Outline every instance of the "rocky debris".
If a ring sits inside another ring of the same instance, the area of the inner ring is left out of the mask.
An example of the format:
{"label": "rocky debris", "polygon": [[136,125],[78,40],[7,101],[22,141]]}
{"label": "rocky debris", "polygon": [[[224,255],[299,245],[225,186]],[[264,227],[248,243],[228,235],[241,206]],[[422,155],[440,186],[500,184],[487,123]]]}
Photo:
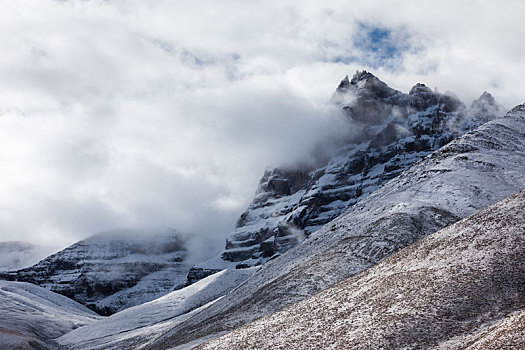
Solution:
{"label": "rocky debris", "polygon": [[418,240],[506,197],[525,187],[525,106],[518,106],[504,117],[498,118],[458,138],[424,159],[350,208],[343,214],[279,257],[268,262],[244,283],[203,311],[175,327],[151,344],[150,349],[164,349],[188,343],[195,344],[223,334],[258,318],[275,312],[302,300],[363,271]]}
{"label": "rocky debris", "polygon": [[73,299],[102,315],[108,315],[128,307],[143,303],[161,296],[185,285],[189,268],[184,261],[186,254],[183,237],[172,230],[159,230],[150,232],[128,231],[102,233],[76,243],[28,268],[0,274],[0,278],[16,281],[30,282]]}
{"label": "rocky debris", "polygon": [[[476,334],[478,338],[461,344],[469,349],[506,348],[522,348],[524,341],[514,331],[523,335],[523,311],[525,307],[525,216],[525,190],[495,205],[485,209],[410,246],[366,271],[281,311],[257,320],[226,335],[202,345],[197,349],[305,349],[310,348],[355,349],[371,348],[398,349],[427,349],[442,345],[447,349],[458,348],[458,337]],[[489,331],[479,332],[480,328],[495,324]],[[507,316],[507,322],[499,321]]]}
{"label": "rocky debris", "polygon": [[359,130],[359,134],[348,138],[329,159],[316,167],[303,167],[279,168],[266,171],[261,180],[253,201],[239,219],[236,228],[227,239],[225,249],[219,257],[198,264],[192,268],[188,277],[190,283],[225,268],[239,268],[260,265],[292,248],[321,227],[401,173],[412,165],[465,132],[505,112],[486,92],[468,108],[452,96],[435,92],[422,84],[417,84],[406,94],[393,89],[369,72],[357,72],[350,80],[346,75],[333,95],[332,101],[342,109],[349,123]]}

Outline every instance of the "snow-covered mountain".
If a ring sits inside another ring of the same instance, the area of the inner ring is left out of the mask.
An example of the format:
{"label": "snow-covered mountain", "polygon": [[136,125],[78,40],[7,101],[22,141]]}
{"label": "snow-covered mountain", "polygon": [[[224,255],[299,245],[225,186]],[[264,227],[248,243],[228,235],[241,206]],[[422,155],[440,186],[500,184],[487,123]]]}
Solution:
{"label": "snow-covered mountain", "polygon": [[[145,233],[119,232],[95,236],[77,243],[29,268],[1,274],[5,278],[29,281],[76,299],[103,314],[117,313],[86,325],[60,337],[57,346],[78,349],[187,349],[228,333],[259,318],[265,318],[236,332],[249,331],[236,342],[226,337],[204,346],[254,348],[267,346],[269,339],[250,344],[252,331],[271,329],[273,334],[264,333],[266,338],[277,337],[276,348],[281,330],[270,315],[284,309],[304,308],[314,294],[335,296],[322,305],[342,310],[354,301],[329,294],[348,283],[356,283],[356,289],[340,291],[341,295],[351,294],[361,303],[349,311],[400,320],[400,331],[392,336],[385,327],[376,329],[377,339],[365,334],[363,339],[396,341],[394,335],[415,332],[411,324],[420,324],[425,331],[433,321],[438,322],[436,329],[427,332],[428,339],[450,325],[445,317],[433,320],[442,310],[457,310],[451,316],[463,318],[452,337],[429,343],[444,348],[478,347],[516,344],[515,330],[523,324],[523,283],[518,284],[516,293],[505,294],[507,279],[501,279],[504,263],[523,253],[523,243],[510,234],[501,239],[492,232],[473,237],[476,232],[502,223],[524,225],[511,219],[523,210],[523,197],[478,214],[478,225],[474,227],[471,218],[414,245],[410,245],[516,192],[525,188],[525,105],[518,106],[504,116],[494,119],[503,110],[487,92],[467,107],[451,96],[433,91],[418,83],[407,95],[392,89],[368,72],[359,72],[351,79],[345,78],[334,94],[332,101],[340,106],[351,128],[346,138],[317,158],[317,164],[269,170],[264,174],[253,202],[240,219],[223,252],[215,258],[190,268],[185,262],[184,238],[170,230]],[[330,316],[321,307],[315,313],[297,333],[297,345],[322,347],[323,337],[314,326]],[[458,283],[449,287],[451,298],[433,308],[418,311],[442,286],[432,284],[449,278]],[[488,310],[476,301],[470,309],[461,292],[465,290],[476,298],[483,294]],[[333,329],[343,329],[348,323],[369,329],[365,319],[333,323]],[[491,300],[489,289],[472,291],[473,286],[504,290],[498,300]],[[512,282],[524,267],[513,265],[508,269]],[[407,298],[422,302],[408,305],[410,313],[400,307]],[[441,272],[428,267],[440,257],[451,264],[435,264]],[[469,239],[443,240],[443,235],[453,237],[455,232]],[[503,262],[499,260],[499,250],[512,256]],[[411,283],[411,274],[429,274]],[[385,312],[373,313],[375,306],[386,308]],[[301,327],[301,315],[295,315],[296,326]],[[399,299],[395,288],[406,288]],[[410,347],[409,337],[402,336],[404,342]],[[402,318],[415,316],[415,323]],[[24,324],[24,319],[14,321],[14,325]],[[399,255],[385,259],[407,247]],[[454,280],[454,274],[465,279]],[[428,247],[420,251],[412,247]],[[397,268],[399,273],[388,275]]]}
{"label": "snow-covered mountain", "polygon": [[365,198],[371,193],[421,159],[463,133],[505,112],[486,91],[468,109],[455,97],[433,91],[423,84],[417,84],[406,94],[391,88],[370,73],[364,71],[355,73],[352,79],[345,77],[333,95],[332,102],[341,107],[350,130],[333,153],[323,157],[316,166],[300,165],[266,171],[261,180],[253,202],[238,220],[236,228],[227,240],[225,250],[218,256],[193,267],[188,277],[190,283],[225,268],[240,268],[262,264],[286,251],[335,218],[352,205]]}
{"label": "snow-covered mountain", "polygon": [[432,154],[351,207],[342,215],[278,258],[269,261],[240,286],[212,305],[172,329],[151,345],[149,349],[165,349],[191,342],[195,343],[224,333],[260,317],[280,310],[375,265],[383,259],[418,240],[443,228],[524,188],[525,180],[525,104],[516,107],[504,117],[498,118],[458,138]]}
{"label": "snow-covered mountain", "polygon": [[0,271],[11,271],[17,269],[25,268],[33,265],[53,252],[51,247],[43,246],[23,241],[7,241],[5,242],[0,242]]}
{"label": "snow-covered mountain", "polygon": [[189,318],[221,297],[246,280],[258,267],[246,269],[225,270],[201,280],[185,288],[170,293],[160,298],[147,303],[132,307],[73,331],[58,339],[58,343],[68,348],[80,350],[111,349],[135,349],[146,344],[169,329]]}
{"label": "snow-covered mountain", "polygon": [[124,230],[101,233],[76,243],[28,268],[1,274],[1,278],[34,283],[52,291],[69,297],[99,313],[105,315],[155,299],[184,286],[189,268],[184,260],[186,255],[183,237],[170,229],[143,231]]}
{"label": "snow-covered mountain", "polygon": [[0,281],[0,349],[33,349],[37,350],[50,349],[45,343],[74,329],[101,318],[92,311],[70,299],[29,283],[5,281]]}
{"label": "snow-covered mountain", "polygon": [[281,311],[265,317],[199,347],[197,349],[230,350],[253,349],[426,349],[438,347],[442,349],[489,348],[523,349],[524,340],[514,335],[513,328],[523,335],[523,312],[525,308],[525,213],[525,190],[436,233],[406,248],[364,272]]}

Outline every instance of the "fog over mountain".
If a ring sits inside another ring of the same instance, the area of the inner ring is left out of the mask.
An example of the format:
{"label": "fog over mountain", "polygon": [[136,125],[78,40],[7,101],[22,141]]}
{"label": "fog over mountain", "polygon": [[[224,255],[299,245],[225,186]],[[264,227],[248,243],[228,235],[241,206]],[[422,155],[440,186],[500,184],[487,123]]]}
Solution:
{"label": "fog over mountain", "polygon": [[407,91],[418,81],[454,93],[466,104],[486,89],[507,108],[522,102],[525,90],[523,58],[525,50],[520,44],[525,30],[521,24],[525,4],[518,2],[493,3],[486,1],[460,3],[452,1],[426,2],[334,1],[325,6],[316,1],[263,2],[209,1],[182,2],[145,0],[39,1],[4,3],[0,19],[0,46],[4,53],[0,59],[0,165],[0,241],[22,240],[62,248],[97,232],[123,228],[172,227],[195,238],[187,247],[199,257],[209,257],[221,249],[239,214],[247,207],[265,167],[309,160],[310,148],[341,132],[340,114],[328,104],[336,82],[359,68],[373,71],[396,90]]}

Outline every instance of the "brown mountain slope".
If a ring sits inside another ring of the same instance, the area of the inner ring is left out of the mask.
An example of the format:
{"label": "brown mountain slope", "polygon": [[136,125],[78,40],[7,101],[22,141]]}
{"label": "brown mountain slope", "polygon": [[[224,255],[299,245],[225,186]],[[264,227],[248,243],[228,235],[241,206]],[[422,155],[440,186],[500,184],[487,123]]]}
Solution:
{"label": "brown mountain slope", "polygon": [[502,332],[524,324],[522,315],[515,316],[507,323],[501,321],[514,312],[518,312],[525,307],[525,218],[525,190],[504,200],[438,232],[406,248],[372,268],[281,311],[262,318],[221,337],[200,346],[199,349],[377,349],[414,349],[435,347],[456,348],[454,338],[458,339],[494,326],[493,332],[477,339],[479,346],[474,343],[468,344],[474,349],[498,345],[498,329]]}
{"label": "brown mountain slope", "polygon": [[495,323],[482,328],[476,332],[462,337],[455,338],[439,346],[439,349],[460,350],[489,350],[512,349],[525,349],[525,308]]}

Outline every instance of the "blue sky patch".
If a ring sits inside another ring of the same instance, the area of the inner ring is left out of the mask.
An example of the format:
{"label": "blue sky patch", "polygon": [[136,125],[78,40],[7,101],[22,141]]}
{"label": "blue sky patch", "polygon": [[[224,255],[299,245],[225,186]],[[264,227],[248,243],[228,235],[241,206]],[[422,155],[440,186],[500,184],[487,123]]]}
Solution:
{"label": "blue sky patch", "polygon": [[359,63],[367,65],[374,68],[385,67],[393,68],[405,52],[413,49],[410,44],[410,35],[406,29],[402,27],[398,28],[389,28],[363,23],[359,23],[357,32],[352,36],[352,49],[348,50],[348,55],[338,56],[334,58],[333,62],[341,62],[346,64],[355,63]]}

